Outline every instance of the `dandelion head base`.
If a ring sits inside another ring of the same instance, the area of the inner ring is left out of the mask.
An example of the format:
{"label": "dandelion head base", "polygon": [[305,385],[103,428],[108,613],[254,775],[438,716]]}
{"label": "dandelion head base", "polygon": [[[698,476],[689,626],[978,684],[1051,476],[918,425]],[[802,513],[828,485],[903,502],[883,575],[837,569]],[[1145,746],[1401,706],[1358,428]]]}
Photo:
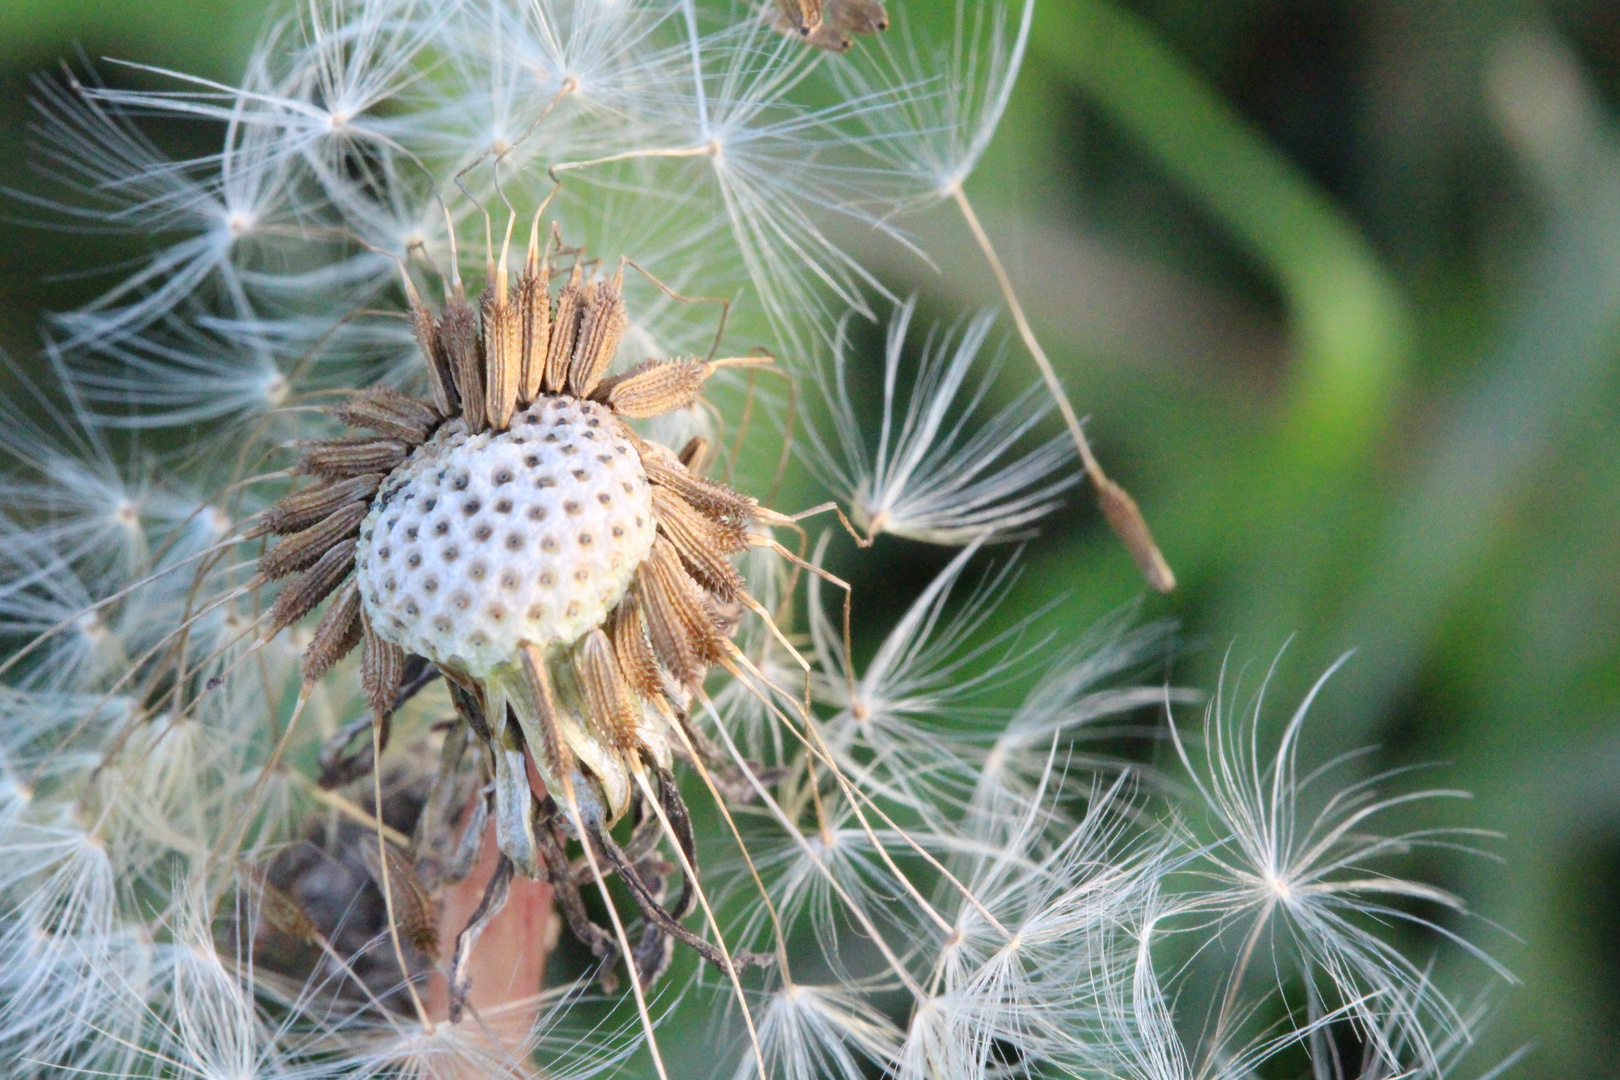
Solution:
{"label": "dandelion head base", "polygon": [[521,642],[548,648],[573,645],[588,630],[600,626],[624,596],[636,571],[651,551],[655,528],[649,484],[627,432],[604,406],[567,397],[545,397],[514,416],[510,430],[469,435],[459,423],[447,425],[385,480],[361,529],[357,553],[358,583],[371,630],[408,651],[480,678],[515,664]]}

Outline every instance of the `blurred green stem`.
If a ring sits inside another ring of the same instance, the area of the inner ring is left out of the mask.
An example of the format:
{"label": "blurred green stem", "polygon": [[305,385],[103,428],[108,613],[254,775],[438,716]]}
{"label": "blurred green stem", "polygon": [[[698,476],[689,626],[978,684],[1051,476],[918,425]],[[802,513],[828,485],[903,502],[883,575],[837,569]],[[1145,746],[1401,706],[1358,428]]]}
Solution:
{"label": "blurred green stem", "polygon": [[1284,447],[1314,469],[1328,468],[1362,452],[1387,415],[1408,351],[1408,318],[1403,301],[1354,224],[1292,164],[1179,59],[1138,19],[1103,0],[1065,0],[1040,6],[1032,39],[1045,59],[1106,111],[1275,275],[1289,306],[1297,352],[1283,429]]}
{"label": "blurred green stem", "polygon": [[1141,20],[1104,0],[1066,0],[1040,7],[1032,38],[1043,59],[1102,109],[1274,275],[1287,303],[1293,347],[1285,394],[1275,407],[1245,418],[1255,438],[1185,484],[1161,527],[1167,554],[1189,580],[1204,579],[1217,589],[1208,615],[1246,649],[1266,650],[1292,632],[1309,632],[1334,605],[1333,591],[1343,587],[1330,570],[1364,543],[1366,501],[1375,488],[1374,448],[1386,430],[1399,400],[1412,345],[1405,301],[1350,218],[1164,44]]}

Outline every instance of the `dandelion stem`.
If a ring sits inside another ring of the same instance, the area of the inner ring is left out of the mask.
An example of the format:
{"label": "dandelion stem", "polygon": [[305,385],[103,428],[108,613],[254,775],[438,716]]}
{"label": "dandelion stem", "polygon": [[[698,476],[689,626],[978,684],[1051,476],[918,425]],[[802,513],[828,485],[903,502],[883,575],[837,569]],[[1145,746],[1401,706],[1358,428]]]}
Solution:
{"label": "dandelion stem", "polygon": [[574,789],[571,778],[565,772],[562,778],[565,801],[578,831],[584,856],[603,900],[613,926],[630,981],[640,1020],[647,1037],[648,1047],[659,1080],[670,1080],[657,1042],[654,1024],[647,1005],[645,993],[626,931],[609,892],[593,848]]}
{"label": "dandelion stem", "polygon": [[648,782],[640,758],[631,758],[631,771],[650,807],[658,818],[671,842],[671,847],[682,869],[692,886],[716,941],[717,946],[726,963],[726,973],[732,985],[749,1035],[751,1046],[763,1080],[768,1074],[754,1021],[733,958],[705,893],[698,881],[697,872],[683,849],[677,834],[660,801]]}
{"label": "dandelion stem", "polygon": [[374,766],[372,770],[373,782],[374,808],[379,865],[379,880],[383,893],[391,943],[406,988],[423,1029],[431,1034],[435,1028],[418,993],[410,970],[406,962],[395,916],[386,838],[383,831],[383,819],[380,756],[381,752],[380,717],[376,717],[371,725]]}
{"label": "dandelion stem", "polygon": [[680,740],[696,770],[710,792],[716,806],[729,828],[758,891],[773,926],[778,969],[785,984],[792,985],[783,929],[778,911],[766,888],[727,803],[703,761],[703,756],[693,744],[683,724],[669,710],[663,701],[655,703],[668,722],[670,728]]}

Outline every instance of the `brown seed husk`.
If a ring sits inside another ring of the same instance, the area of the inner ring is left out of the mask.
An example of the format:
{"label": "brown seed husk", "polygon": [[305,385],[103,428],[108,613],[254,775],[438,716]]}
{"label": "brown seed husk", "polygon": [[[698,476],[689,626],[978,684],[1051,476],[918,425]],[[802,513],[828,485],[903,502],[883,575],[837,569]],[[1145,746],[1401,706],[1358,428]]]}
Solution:
{"label": "brown seed husk", "polygon": [[416,446],[424,441],[439,421],[440,415],[430,406],[391,388],[376,386],[334,408],[332,413],[349,426],[368,430]]}
{"label": "brown seed husk", "polygon": [[708,364],[693,362],[648,360],[626,373],[604,382],[594,392],[595,399],[608,405],[619,415],[634,418],[653,417],[691,405],[700,395],[709,373]]}
{"label": "brown seed husk", "polygon": [[303,655],[303,676],[305,682],[315,682],[323,678],[330,668],[359,644],[362,635],[361,600],[357,582],[351,579],[342,589],[317,626],[310,642]]}
{"label": "brown seed husk", "polygon": [[374,473],[387,473],[403,461],[408,453],[407,445],[394,439],[345,439],[326,442],[311,447],[295,468],[295,472],[305,475],[313,475],[332,482]]}
{"label": "brown seed husk", "polygon": [[646,623],[633,594],[625,597],[613,614],[610,625],[611,634],[620,669],[628,685],[644,700],[654,700],[662,694],[662,681],[657,668],[657,660],[647,636]]}
{"label": "brown seed husk", "polygon": [[[520,399],[525,403],[533,401],[543,390],[546,367],[546,358],[551,331],[551,304],[548,288],[548,272],[543,266],[527,271],[519,280],[516,287],[520,320],[521,380]],[[531,267],[536,262],[531,255]]]}
{"label": "brown seed husk", "polygon": [[588,304],[589,294],[587,289],[581,285],[582,273],[580,266],[576,264],[558,298],[556,307],[552,315],[550,337],[547,345],[544,390],[551,393],[560,393],[566,389],[570,363],[574,354],[581,314]]}
{"label": "brown seed husk", "polygon": [[889,24],[888,13],[880,0],[829,0],[825,14],[825,21],[834,28],[848,34],[871,34],[887,31]]}
{"label": "brown seed husk", "polygon": [[661,663],[684,686],[695,688],[701,685],[708,665],[726,657],[726,641],[705,608],[701,594],[681,563],[678,553],[666,538],[658,537],[637,576],[638,600],[646,615],[650,638]]}
{"label": "brown seed husk", "polygon": [[354,568],[357,541],[353,538],[341,541],[330,549],[308,570],[286,586],[278,596],[270,611],[271,634],[278,633],[309,613],[344,581]]}
{"label": "brown seed husk", "polygon": [[280,535],[296,532],[316,523],[346,504],[368,500],[376,492],[384,477],[382,473],[368,473],[339,482],[309,487],[289,495],[278,501],[265,515],[266,526],[270,532]]}
{"label": "brown seed husk", "polygon": [[374,717],[380,719],[391,712],[403,681],[406,655],[403,649],[371,631],[368,622],[364,634],[361,669],[362,685],[368,706]]}
{"label": "brown seed husk", "polygon": [[639,710],[622,677],[613,647],[606,634],[599,627],[588,633],[575,648],[575,670],[580,683],[589,717],[608,738],[609,742],[622,752],[631,753],[637,748],[636,723]]}
{"label": "brown seed husk", "polygon": [[518,310],[498,285],[487,292],[482,303],[483,334],[486,363],[486,410],[491,426],[503,431],[508,427],[520,392],[523,374],[522,329]]}
{"label": "brown seed husk", "polygon": [[1092,478],[1096,484],[1100,506],[1112,529],[1125,545],[1132,558],[1152,588],[1162,593],[1174,591],[1176,584],[1175,576],[1153,538],[1150,530],[1134,499],[1120,486],[1105,476],[1097,475]]}
{"label": "brown seed husk", "polygon": [[464,298],[458,293],[447,305],[437,331],[437,340],[444,353],[461,401],[462,414],[469,432],[474,434],[484,431],[488,425],[485,398],[482,357],[478,337],[476,317]]}
{"label": "brown seed husk", "polygon": [[582,398],[590,396],[613,359],[628,323],[622,292],[622,271],[612,279],[599,285],[593,290],[583,314],[575,351],[570,367],[568,383],[572,394]]}
{"label": "brown seed husk", "polygon": [[680,464],[689,470],[700,470],[707,464],[708,440],[702,436],[693,436],[682,448],[677,456]]}
{"label": "brown seed husk", "polygon": [[255,874],[254,891],[256,895],[259,918],[267,925],[279,932],[312,944],[320,941],[321,935],[316,925],[296,898],[290,893],[262,879],[262,875]]}
{"label": "brown seed husk", "polygon": [[662,444],[638,442],[643,467],[650,481],[671,491],[713,520],[742,530],[752,518],[757,505],[755,500],[720,483],[695,475],[682,460],[675,458]]}
{"label": "brown seed husk", "polygon": [[259,560],[258,571],[271,581],[293,572],[309,568],[324,556],[332,547],[356,532],[369,511],[368,503],[351,503],[340,508],[318,523],[303,530],[285,537]]}
{"label": "brown seed husk", "polygon": [[446,356],[440,344],[432,313],[422,302],[407,275],[405,282],[413,336],[425,360],[435,407],[441,416],[447,417],[455,414],[459,406],[459,400]]}
{"label": "brown seed husk", "polygon": [[558,733],[557,708],[547,672],[544,654],[540,647],[526,642],[519,647],[525,678],[537,716],[543,743],[538,749],[544,752],[550,764],[559,771],[566,772],[572,768],[572,754]]}
{"label": "brown seed husk", "polygon": [[[402,936],[418,951],[436,961],[438,952],[438,909],[411,863],[391,844],[385,844],[388,890],[392,898],[393,913]],[[366,843],[361,848],[367,870],[380,890],[384,887],[384,877],[376,843]]]}
{"label": "brown seed husk", "polygon": [[661,531],[673,544],[687,569],[698,582],[724,600],[733,600],[747,587],[742,577],[726,559],[726,555],[742,551],[747,547],[746,535],[741,528],[727,526],[707,518],[669,489],[655,485],[651,489],[653,506]]}
{"label": "brown seed husk", "polygon": [[803,34],[821,24],[823,17],[823,0],[776,0],[776,4],[781,20],[785,27],[795,30]]}

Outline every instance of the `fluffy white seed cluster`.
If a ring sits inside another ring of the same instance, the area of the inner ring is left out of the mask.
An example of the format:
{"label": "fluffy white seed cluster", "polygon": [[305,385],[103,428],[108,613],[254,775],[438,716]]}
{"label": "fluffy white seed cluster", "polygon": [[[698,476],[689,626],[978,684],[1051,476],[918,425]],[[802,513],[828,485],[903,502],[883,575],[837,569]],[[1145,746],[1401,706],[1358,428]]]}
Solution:
{"label": "fluffy white seed cluster", "polygon": [[519,642],[566,647],[604,620],[651,549],[655,531],[648,483],[637,452],[602,405],[563,397],[544,397],[514,417],[510,431],[469,436],[458,422],[449,426],[387,479],[362,531],[356,557],[361,593],[373,629],[405,649],[483,677],[516,662]]}

